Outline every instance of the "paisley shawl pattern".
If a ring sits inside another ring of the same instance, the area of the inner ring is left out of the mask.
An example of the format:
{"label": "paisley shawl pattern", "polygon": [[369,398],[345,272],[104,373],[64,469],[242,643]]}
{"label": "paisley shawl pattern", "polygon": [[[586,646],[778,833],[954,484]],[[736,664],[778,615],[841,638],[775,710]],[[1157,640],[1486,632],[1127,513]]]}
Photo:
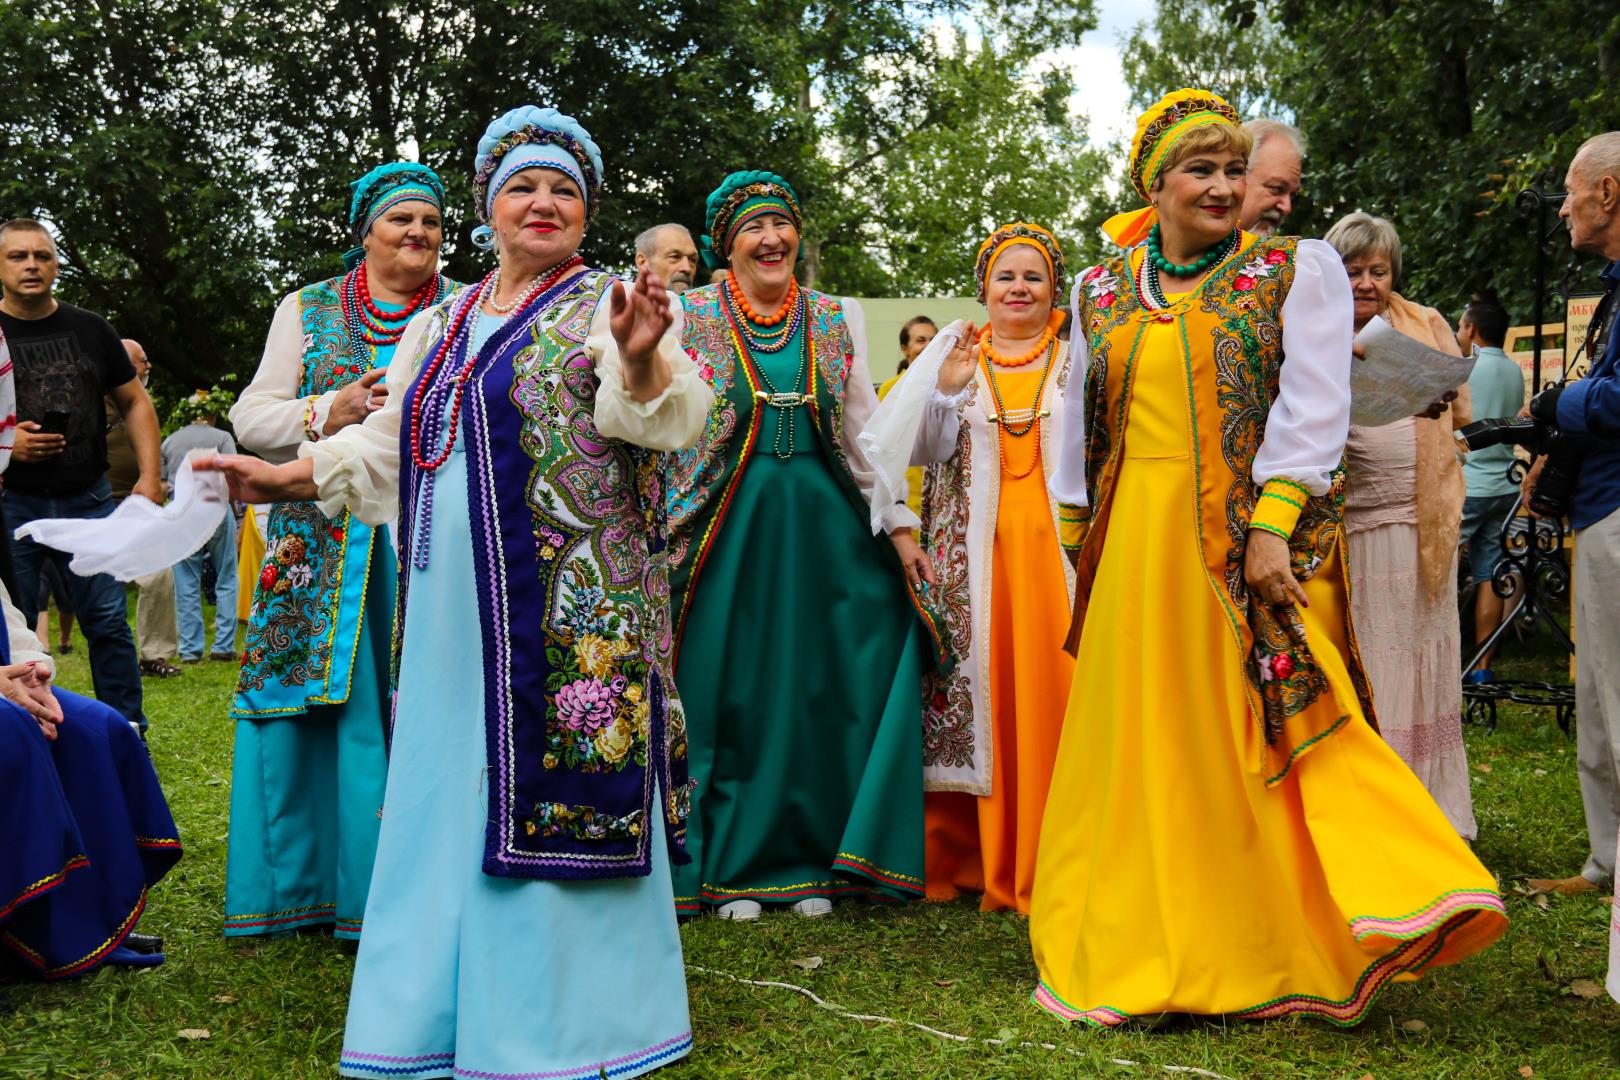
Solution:
{"label": "paisley shawl pattern", "polygon": [[[672,860],[681,863],[690,792],[686,776],[686,726],[671,675],[673,637],[668,605],[665,455],[600,434],[593,422],[598,380],[585,345],[596,310],[614,277],[591,270],[552,289],[512,316],[482,345],[473,368],[464,416],[475,575],[484,637],[486,724],[490,777],[483,871],[493,876],[550,879],[644,876],[650,869],[648,813],[663,812]],[[412,550],[416,510],[428,480],[410,464],[408,445],[402,445],[402,549]],[[471,302],[464,291],[437,312],[420,348],[423,357],[439,347],[455,306]],[[465,360],[470,331],[463,331],[444,370],[453,371]],[[398,626],[408,599],[411,561],[403,563]],[[405,406],[424,390],[419,376]]]}
{"label": "paisley shawl pattern", "polygon": [[[963,418],[952,457],[925,470],[921,542],[934,564],[937,580],[928,590],[930,607],[940,616],[954,668],[929,673],[924,680],[923,701],[925,789],[931,791],[965,791],[980,795],[989,793],[989,750],[996,719],[991,711],[988,649],[992,631],[988,604],[1002,476],[996,429],[979,424],[988,392],[982,374],[970,383],[958,410]],[[1072,369],[1071,352],[1062,346],[1040,407],[1050,416],[1060,416]],[[1048,424],[1041,425],[1042,463],[1051,461],[1058,440]],[[982,580],[977,599],[971,583],[976,560]],[[977,476],[975,470],[988,470],[987,476]]]}
{"label": "paisley shawl pattern", "polygon": [[[969,769],[974,765],[975,738],[974,705],[967,670],[959,662],[970,655],[974,628],[968,550],[971,497],[967,479],[973,467],[972,439],[965,423],[959,430],[955,454],[948,461],[931,465],[925,471],[922,498],[922,545],[933,561],[938,581],[930,589],[932,603],[942,618],[947,647],[960,664],[951,673],[927,672],[923,681],[923,740],[925,768]],[[977,384],[972,384],[962,409],[973,407],[977,397]]]}

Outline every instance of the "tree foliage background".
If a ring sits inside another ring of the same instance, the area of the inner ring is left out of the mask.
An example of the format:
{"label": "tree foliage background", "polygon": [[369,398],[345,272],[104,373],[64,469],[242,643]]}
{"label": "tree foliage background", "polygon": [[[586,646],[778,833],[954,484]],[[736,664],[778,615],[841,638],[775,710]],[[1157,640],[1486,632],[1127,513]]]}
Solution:
{"label": "tree foliage background", "polygon": [[829,289],[896,295],[962,291],[970,283],[973,246],[1005,210],[1073,227],[1105,167],[1069,114],[1067,80],[1034,64],[1040,49],[1076,42],[1092,24],[1092,0],[796,0],[780,5],[747,0],[601,0],[588,4],[541,0],[10,0],[0,7],[0,44],[11,70],[0,111],[0,216],[40,215],[57,227],[65,257],[63,296],[107,314],[124,334],[141,339],[156,362],[159,388],[172,393],[252,372],[275,299],[294,286],[339,272],[351,180],[379,161],[413,156],[437,168],[448,184],[446,271],[465,280],[483,273],[488,260],[469,245],[471,152],[488,121],[519,103],[553,104],[592,130],[607,164],[609,192],[584,251],[598,265],[626,268],[636,232],[664,219],[701,227],[705,196],[729,170],[768,167],[794,181],[807,209],[805,277]]}
{"label": "tree foliage background", "polygon": [[[1274,115],[1295,121],[1309,140],[1302,199],[1297,201],[1289,230],[1320,237],[1341,215],[1358,209],[1390,218],[1403,237],[1404,293],[1455,318],[1473,292],[1491,288],[1503,297],[1516,323],[1530,323],[1533,303],[1533,220],[1515,210],[1515,200],[1527,186],[1559,193],[1567,164],[1585,137],[1620,127],[1620,5],[1562,0],[1160,0],[1155,18],[1132,36],[1125,55],[1134,100],[1141,105],[1193,79],[1208,79],[1249,115]],[[1595,292],[1600,261],[1572,254],[1561,230],[1550,240],[1549,286]],[[1548,321],[1562,321],[1562,309],[1548,296]]]}
{"label": "tree foliage background", "polygon": [[[796,183],[808,213],[803,277],[828,290],[869,295],[965,293],[976,243],[1001,221],[1033,219],[1055,227],[1077,265],[1101,253],[1095,223],[1131,198],[1120,182],[1122,148],[1092,142],[1068,72],[1047,59],[1094,25],[1093,0],[661,0],[595,0],[9,0],[0,7],[0,46],[9,74],[0,107],[0,216],[40,215],[56,226],[66,258],[62,295],[106,314],[155,358],[159,389],[172,395],[252,372],[275,298],[299,284],[339,271],[350,180],[380,160],[419,156],[448,181],[447,271],[466,280],[488,265],[468,243],[471,151],[488,120],[518,103],[556,104],[592,130],[607,160],[610,192],[584,251],[599,266],[627,267],[633,234],[662,219],[701,227],[704,196],[728,170],[768,166]],[[1305,192],[1291,226],[1314,236],[1356,207],[1392,217],[1408,246],[1406,292],[1453,313],[1472,290],[1493,285],[1527,318],[1530,240],[1512,199],[1530,182],[1557,189],[1568,157],[1586,134],[1620,127],[1620,7],[1567,0],[1161,0],[1125,48],[1126,77],[1138,105],[1182,84],[1211,84],[1249,113],[1292,117],[1311,137]],[[1576,284],[1593,268],[1560,252],[1553,276]]]}

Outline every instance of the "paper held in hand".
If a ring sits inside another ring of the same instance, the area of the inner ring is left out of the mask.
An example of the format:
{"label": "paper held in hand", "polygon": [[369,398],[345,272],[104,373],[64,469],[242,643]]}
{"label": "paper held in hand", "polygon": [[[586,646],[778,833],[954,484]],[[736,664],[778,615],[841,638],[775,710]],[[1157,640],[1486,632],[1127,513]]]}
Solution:
{"label": "paper held in hand", "polygon": [[1351,424],[1366,427],[1381,426],[1420,413],[1448,392],[1466,383],[1475,363],[1474,357],[1461,357],[1442,352],[1402,334],[1381,317],[1370,319],[1355,340],[1365,351],[1365,358],[1351,360]]}

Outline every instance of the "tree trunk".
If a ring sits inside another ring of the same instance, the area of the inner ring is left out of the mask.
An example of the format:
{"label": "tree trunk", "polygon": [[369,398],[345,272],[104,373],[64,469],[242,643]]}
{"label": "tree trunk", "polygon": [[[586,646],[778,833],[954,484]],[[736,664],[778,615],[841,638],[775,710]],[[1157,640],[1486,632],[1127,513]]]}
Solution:
{"label": "tree trunk", "polygon": [[803,259],[799,276],[804,287],[814,289],[818,283],[821,261],[821,240],[801,236],[801,252]]}

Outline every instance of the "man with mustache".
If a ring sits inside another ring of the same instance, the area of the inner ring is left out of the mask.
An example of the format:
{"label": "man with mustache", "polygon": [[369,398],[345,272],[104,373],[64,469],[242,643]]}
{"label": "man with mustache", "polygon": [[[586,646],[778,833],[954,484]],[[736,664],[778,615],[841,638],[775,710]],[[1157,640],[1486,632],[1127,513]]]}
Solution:
{"label": "man with mustache", "polygon": [[638,278],[650,269],[662,279],[668,292],[678,294],[684,293],[694,285],[698,258],[696,246],[689,232],[684,226],[673,223],[664,223],[649,228],[637,236],[635,266]]}
{"label": "man with mustache", "polygon": [[1253,140],[1253,149],[1248,160],[1248,182],[1241,215],[1244,230],[1264,238],[1276,236],[1292,208],[1292,199],[1300,192],[1302,167],[1306,144],[1303,133],[1291,125],[1271,119],[1255,119],[1243,125]]}
{"label": "man with mustache", "polygon": [[[14,529],[40,518],[103,518],[113,513],[115,502],[107,474],[109,467],[104,395],[111,398],[122,417],[139,466],[131,491],[163,504],[158,417],[118,334],[102,316],[57,300],[52,294],[61,263],[54,239],[42,223],[25,217],[0,224],[0,320],[15,366],[18,422],[12,459],[5,478],[7,527]],[[144,731],[141,682],[122,584],[106,573],[83,578],[66,570],[66,557],[25,538],[13,542],[13,564],[19,590],[14,599],[31,625],[37,615],[38,583],[45,559],[59,560],[88,646],[95,695]]]}

